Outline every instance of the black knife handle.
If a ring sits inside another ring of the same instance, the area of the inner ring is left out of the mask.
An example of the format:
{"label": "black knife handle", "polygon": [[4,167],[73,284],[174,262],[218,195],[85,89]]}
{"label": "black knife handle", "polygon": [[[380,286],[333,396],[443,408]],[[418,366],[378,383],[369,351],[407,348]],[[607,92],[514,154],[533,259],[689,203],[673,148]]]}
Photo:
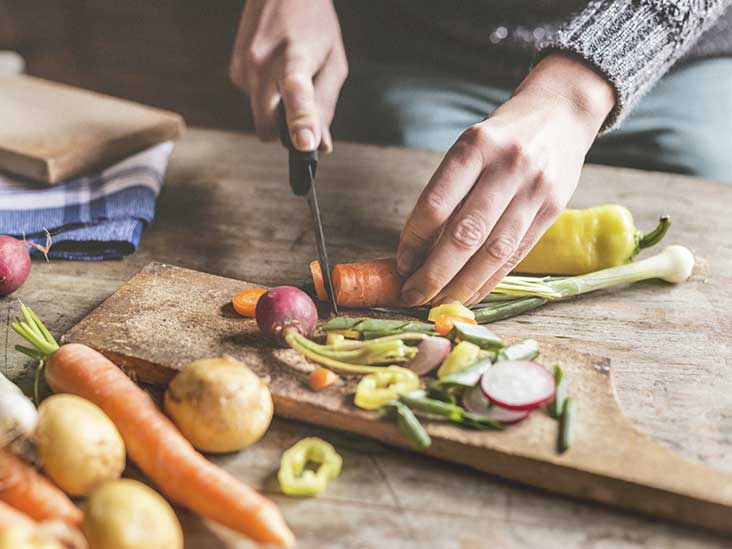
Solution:
{"label": "black knife handle", "polygon": [[284,103],[280,102],[277,112],[277,121],[278,131],[282,145],[288,149],[289,153],[289,182],[294,194],[298,196],[304,196],[310,191],[318,160],[318,150],[302,152],[295,148],[291,140],[285,110]]}

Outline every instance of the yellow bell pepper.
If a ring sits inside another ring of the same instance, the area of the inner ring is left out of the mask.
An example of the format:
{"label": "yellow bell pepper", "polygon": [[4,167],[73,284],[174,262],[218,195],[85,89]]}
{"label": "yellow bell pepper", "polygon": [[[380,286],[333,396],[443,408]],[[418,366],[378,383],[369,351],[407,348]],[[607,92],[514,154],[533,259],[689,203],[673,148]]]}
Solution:
{"label": "yellow bell pepper", "polygon": [[579,275],[627,263],[642,249],[652,246],[661,240],[670,226],[670,218],[663,216],[655,230],[645,235],[635,228],[631,213],[623,206],[610,204],[581,210],[575,209],[566,209],[540,239],[531,251],[515,268],[515,272],[533,274]]}
{"label": "yellow bell pepper", "polygon": [[[278,479],[282,492],[288,495],[307,496],[316,495],[324,490],[329,480],[335,479],[341,473],[342,459],[333,446],[325,441],[316,437],[307,437],[299,441],[283,453],[278,474]],[[317,470],[306,469],[308,462],[318,464]]]}
{"label": "yellow bell pepper", "polygon": [[419,376],[413,371],[396,366],[390,366],[382,371],[369,374],[363,377],[357,385],[354,402],[358,407],[369,410],[375,410],[388,403],[397,399],[401,393],[411,391],[419,388]]}
{"label": "yellow bell pepper", "polygon": [[465,341],[461,341],[453,348],[438,370],[437,377],[441,379],[448,375],[456,373],[467,368],[476,362],[479,358],[481,349],[478,345]]}
{"label": "yellow bell pepper", "polygon": [[474,312],[458,301],[454,301],[454,302],[437,306],[431,308],[428,314],[428,321],[435,322],[441,316],[447,316],[467,318],[473,320],[474,320],[475,316]]}

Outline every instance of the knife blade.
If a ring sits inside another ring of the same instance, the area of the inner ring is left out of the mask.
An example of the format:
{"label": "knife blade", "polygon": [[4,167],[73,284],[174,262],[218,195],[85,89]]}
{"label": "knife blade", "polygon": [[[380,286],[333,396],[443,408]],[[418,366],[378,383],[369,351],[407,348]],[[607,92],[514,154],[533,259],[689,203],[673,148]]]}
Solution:
{"label": "knife blade", "polygon": [[289,183],[294,194],[298,196],[304,196],[309,206],[318,253],[318,258],[331,311],[334,315],[338,315],[338,310],[334,294],[324,234],[315,183],[315,175],[318,159],[318,150],[305,152],[295,148],[290,138],[284,106],[281,102],[278,111],[278,126],[281,142],[288,150]]}

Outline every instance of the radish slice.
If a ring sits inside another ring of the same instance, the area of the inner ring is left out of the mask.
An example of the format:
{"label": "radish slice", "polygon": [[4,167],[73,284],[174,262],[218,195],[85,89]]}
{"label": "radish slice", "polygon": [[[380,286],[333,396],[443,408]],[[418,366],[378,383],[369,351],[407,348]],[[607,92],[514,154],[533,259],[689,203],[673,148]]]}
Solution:
{"label": "radish slice", "polygon": [[553,399],[555,392],[555,383],[553,375],[542,365],[533,361],[499,361],[486,371],[481,379],[480,386],[483,393],[491,402],[509,410],[530,410],[540,407]]}
{"label": "radish slice", "polygon": [[442,337],[430,336],[420,342],[417,354],[403,366],[413,371],[419,375],[426,375],[439,367],[448,355],[451,349],[451,341]]}
{"label": "radish slice", "polygon": [[530,412],[526,410],[522,411],[508,410],[492,403],[484,396],[480,387],[476,386],[466,391],[462,402],[465,409],[474,414],[505,424],[509,424],[518,422],[528,417]]}

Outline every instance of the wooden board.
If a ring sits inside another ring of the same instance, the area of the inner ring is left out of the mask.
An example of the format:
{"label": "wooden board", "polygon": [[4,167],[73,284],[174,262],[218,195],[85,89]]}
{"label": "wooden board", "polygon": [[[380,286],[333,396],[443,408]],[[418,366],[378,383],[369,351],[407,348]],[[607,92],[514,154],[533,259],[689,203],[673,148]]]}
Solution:
{"label": "wooden board", "polygon": [[[599,501],[649,514],[732,533],[732,476],[686,460],[633,429],[620,411],[615,396],[609,360],[540,338],[544,363],[562,362],[570,381],[569,393],[577,399],[579,412],[575,445],[561,456],[555,450],[557,423],[543,413],[534,413],[530,420],[500,432],[475,432],[440,422],[427,422],[427,428],[434,441],[429,454],[493,474],[571,496]],[[163,386],[182,366],[195,359],[227,353],[239,359],[260,375],[269,377],[277,413],[281,416],[362,434],[396,446],[406,446],[406,441],[394,426],[352,405],[354,381],[317,394],[306,388],[306,375],[313,366],[290,349],[271,349],[260,337],[254,321],[239,318],[228,303],[232,294],[250,284],[164,264],[152,263],[144,269],[63,337],[65,342],[81,342],[100,350],[138,380]]]}
{"label": "wooden board", "polygon": [[184,126],[182,117],[174,113],[84,90],[27,76],[0,78],[0,169],[40,181],[52,184],[115,161],[159,142],[179,137]]}

